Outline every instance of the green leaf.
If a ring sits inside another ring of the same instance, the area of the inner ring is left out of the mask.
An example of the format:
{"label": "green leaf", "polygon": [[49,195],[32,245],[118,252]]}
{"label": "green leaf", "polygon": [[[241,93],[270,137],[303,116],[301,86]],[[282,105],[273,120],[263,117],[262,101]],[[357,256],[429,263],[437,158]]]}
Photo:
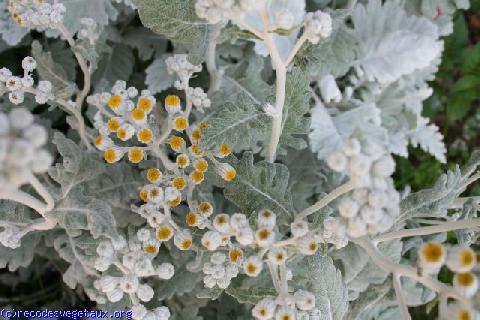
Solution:
{"label": "green leaf", "polygon": [[[32,55],[35,59],[37,63],[37,70],[41,78],[41,79],[50,81],[51,82],[56,96],[65,98],[70,97],[73,93],[75,89],[75,84],[69,80],[68,74],[62,66],[53,60],[52,53],[43,51],[42,45],[36,40],[32,42]],[[58,51],[56,54],[59,55]]]}
{"label": "green leaf", "polygon": [[307,257],[307,268],[308,288],[315,296],[315,308],[319,310],[323,320],[339,320],[343,319],[348,309],[348,293],[347,288],[342,278],[341,272],[335,267],[331,258],[327,256],[321,256],[318,252],[316,255]]}
{"label": "green leaf", "polygon": [[183,266],[178,269],[176,269],[173,277],[167,281],[158,281],[155,286],[156,298],[159,300],[171,299],[174,295],[182,295],[186,293],[191,292],[195,287],[202,279],[202,273],[200,272],[194,273],[187,271],[186,267]]}
{"label": "green leaf", "polygon": [[165,52],[168,44],[168,40],[146,28],[135,28],[125,34],[124,39],[124,43],[138,50],[138,55],[141,60],[145,61],[151,59],[156,53]]}
{"label": "green leaf", "polygon": [[462,70],[464,73],[471,74],[477,74],[478,76],[480,69],[480,43],[478,43],[472,48],[467,48],[463,49],[462,64]]}
{"label": "green leaf", "polygon": [[[287,74],[287,79],[285,92],[286,98],[283,113],[282,133],[280,137],[279,146],[283,147],[287,146],[299,150],[306,148],[308,143],[302,138],[298,138],[298,135],[304,135],[308,134],[310,125],[310,118],[304,116],[310,111],[310,103],[311,93],[309,89],[310,82],[309,81],[306,74],[299,69],[301,68],[294,68],[291,72]],[[280,149],[279,153],[285,153],[285,150]]]}
{"label": "green leaf", "polygon": [[117,44],[110,48],[109,48],[108,52],[104,54],[99,62],[99,66],[93,76],[95,81],[106,80],[111,86],[118,80],[128,81],[133,72],[135,60],[133,50],[125,44]]}
{"label": "green leaf", "polygon": [[240,288],[236,288],[228,287],[225,291],[227,294],[235,298],[239,303],[244,304],[250,304],[254,305],[264,298],[269,297],[273,297],[277,296],[277,291],[273,288],[263,288],[253,287],[246,289]]}
{"label": "green leaf", "polygon": [[231,182],[225,184],[224,194],[227,199],[231,201],[241,209],[243,213],[250,215],[263,209],[270,209],[278,215],[285,217],[292,217],[293,209],[291,197],[287,190],[289,178],[289,172],[285,165],[277,163],[270,163],[266,161],[261,161],[255,164],[252,152],[245,152],[241,161],[232,164],[237,172],[236,178]]}
{"label": "green leaf", "polygon": [[203,136],[199,146],[209,149],[224,143],[229,143],[235,150],[250,149],[255,146],[259,141],[263,142],[268,131],[268,126],[270,122],[269,118],[263,111],[260,105],[252,103],[252,100],[244,94],[240,94],[235,104],[228,102],[206,117],[207,128],[202,130]]}
{"label": "green leaf", "polygon": [[176,76],[168,74],[166,65],[165,60],[166,56],[160,56],[159,58],[155,59],[151,65],[147,67],[145,71],[146,75],[145,83],[147,84],[148,88],[152,94],[159,93],[168,88],[171,87],[176,79]]}
{"label": "green leaf", "polygon": [[186,46],[189,50],[189,59],[194,64],[198,64],[203,61],[208,43],[209,28],[207,23],[201,20],[196,16],[195,9],[195,2],[192,0],[179,0],[175,1],[167,0],[135,0],[142,23],[147,27],[173,41]]}

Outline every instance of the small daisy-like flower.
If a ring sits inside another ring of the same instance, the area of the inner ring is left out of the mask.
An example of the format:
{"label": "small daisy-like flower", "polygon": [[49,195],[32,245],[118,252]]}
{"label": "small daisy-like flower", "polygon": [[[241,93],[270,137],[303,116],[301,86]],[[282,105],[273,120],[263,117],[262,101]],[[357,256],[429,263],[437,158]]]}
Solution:
{"label": "small daisy-like flower", "polygon": [[256,304],[254,308],[252,310],[252,316],[259,320],[271,320],[274,315],[276,307],[276,303],[271,299],[267,298],[264,298]]}
{"label": "small daisy-like flower", "polygon": [[159,203],[163,201],[163,190],[157,186],[151,186],[149,189],[148,193],[148,197],[149,201],[151,201],[155,203]]}
{"label": "small daisy-like flower", "polygon": [[199,148],[200,147],[196,144],[193,144],[189,149],[191,153],[194,157],[203,157],[205,155],[205,151]]}
{"label": "small daisy-like flower", "polygon": [[288,307],[280,306],[282,307],[279,307],[275,315],[275,320],[295,320],[295,312],[292,308]]}
{"label": "small daisy-like flower", "polygon": [[219,158],[224,158],[228,156],[232,153],[231,147],[227,144],[224,143],[219,146],[215,154],[216,157]]}
{"label": "small daisy-like flower", "polygon": [[107,127],[110,132],[117,132],[117,131],[120,127],[122,123],[122,119],[118,117],[113,117],[115,118],[110,118],[107,123]]}
{"label": "small daisy-like flower", "polygon": [[285,263],[285,262],[288,257],[287,252],[282,248],[273,248],[270,250],[269,251],[267,256],[269,261],[274,265],[279,265]]}
{"label": "small daisy-like flower", "polygon": [[141,162],[144,158],[144,154],[143,150],[137,147],[133,147],[129,149],[128,153],[128,157],[129,161],[133,163],[137,163]]}
{"label": "small daisy-like flower", "polygon": [[173,179],[171,183],[173,187],[180,191],[185,189],[185,188],[187,185],[187,181],[182,177],[177,177]]}
{"label": "small daisy-like flower", "polygon": [[109,148],[107,148],[104,152],[104,160],[108,163],[113,163],[117,162],[123,157],[123,153],[120,148],[111,147]]}
{"label": "small daisy-like flower", "polygon": [[232,166],[227,163],[221,163],[216,166],[217,173],[226,181],[229,182],[233,180],[236,176],[237,175],[236,171]]}
{"label": "small daisy-like flower", "polygon": [[173,119],[173,129],[177,131],[183,131],[188,128],[188,121],[186,117],[182,116],[177,116],[177,117]]}
{"label": "small daisy-like flower", "polygon": [[227,214],[217,214],[213,220],[213,227],[218,231],[222,233],[226,233],[230,230],[229,217]]}
{"label": "small daisy-like flower", "polygon": [[197,144],[200,140],[202,136],[201,130],[198,128],[197,128],[193,130],[190,135],[190,139],[192,142],[193,143]]}
{"label": "small daisy-like flower", "polygon": [[129,124],[123,124],[116,132],[118,138],[123,141],[127,141],[134,135],[135,129]]}
{"label": "small daisy-like flower", "polygon": [[183,250],[187,250],[191,249],[193,243],[192,236],[189,230],[183,230],[175,233],[174,240],[174,244],[178,249]]}
{"label": "small daisy-like flower", "polygon": [[204,180],[204,176],[203,172],[201,172],[196,170],[190,173],[190,179],[193,183],[197,185],[202,183]]}
{"label": "small daisy-like flower", "polygon": [[150,143],[151,142],[153,138],[153,131],[147,128],[141,128],[137,133],[137,137],[138,141],[143,143],[146,144]]}
{"label": "small daisy-like flower", "polygon": [[239,264],[242,261],[243,257],[243,252],[241,249],[237,248],[231,248],[229,251],[228,258],[231,263]]}
{"label": "small daisy-like flower", "polygon": [[203,129],[207,128],[207,125],[205,121],[202,121],[200,122],[198,127],[201,129]]}
{"label": "small daisy-like flower", "polygon": [[165,108],[167,112],[173,114],[180,111],[181,107],[181,102],[179,97],[175,95],[168,95],[165,99]]}
{"label": "small daisy-like flower", "polygon": [[255,235],[256,243],[261,247],[265,247],[270,245],[274,242],[275,238],[274,232],[272,232],[272,230],[268,228],[262,228],[256,231]]}
{"label": "small daisy-like flower", "polygon": [[167,224],[161,226],[156,229],[156,238],[160,241],[167,241],[171,239],[174,234],[174,232],[171,226]]}
{"label": "small daisy-like flower", "polygon": [[104,151],[108,148],[113,146],[113,142],[109,137],[102,135],[100,135],[96,137],[94,142],[97,149]]}
{"label": "small daisy-like flower", "polygon": [[191,227],[197,226],[198,224],[198,219],[199,221],[198,215],[194,212],[190,212],[186,215],[185,220],[186,224]]}
{"label": "small daisy-like flower", "polygon": [[133,121],[134,122],[138,124],[140,124],[145,123],[147,116],[146,118],[146,113],[144,110],[137,107],[138,108],[133,109],[130,114]]}
{"label": "small daisy-like flower", "polygon": [[454,246],[448,250],[447,255],[446,264],[451,271],[458,272],[467,272],[473,269],[477,263],[476,253],[470,248],[465,246]]}
{"label": "small daisy-like flower", "polygon": [[296,243],[297,247],[300,252],[301,253],[305,255],[311,255],[315,254],[319,247],[318,243],[315,239],[308,235],[305,236],[298,239],[297,239]]}
{"label": "small daisy-like flower", "polygon": [[185,145],[185,140],[181,137],[176,136],[172,136],[169,140],[169,144],[171,148],[175,151],[180,152]]}
{"label": "small daisy-like flower", "polygon": [[302,310],[303,311],[308,311],[312,310],[315,306],[315,296],[310,292],[302,290],[298,290],[294,295],[295,303],[298,309]]}
{"label": "small daisy-like flower", "polygon": [[123,101],[122,97],[118,95],[113,95],[108,99],[107,104],[112,110],[116,110],[119,108]]}
{"label": "small daisy-like flower", "polygon": [[137,104],[137,108],[138,108],[148,113],[149,112],[152,110],[154,102],[148,97],[143,96],[139,98]]}
{"label": "small daisy-like flower", "polygon": [[202,245],[210,251],[215,251],[221,244],[222,238],[219,232],[215,231],[207,231],[202,237],[201,241]]}
{"label": "small daisy-like flower", "polygon": [[142,201],[146,203],[147,201],[148,203],[149,198],[149,194],[148,190],[141,190],[139,193],[139,197]]}
{"label": "small daisy-like flower", "polygon": [[181,202],[181,200],[182,200],[180,196],[178,196],[173,200],[171,200],[167,202],[167,206],[168,205],[172,207],[178,206]]}
{"label": "small daisy-like flower", "polygon": [[422,245],[419,250],[418,254],[419,262],[420,267],[422,267],[424,273],[429,274],[433,274],[437,273],[445,262],[446,256],[446,251],[442,244],[435,242],[429,242]]}
{"label": "small daisy-like flower", "polygon": [[453,285],[456,290],[462,295],[468,298],[469,298],[475,295],[478,289],[478,279],[473,273],[467,272],[464,273],[456,273],[454,276],[453,281]]}
{"label": "small daisy-like flower", "polygon": [[201,214],[206,217],[207,217],[211,216],[213,212],[213,208],[211,204],[208,202],[202,202],[198,205],[198,209]]}
{"label": "small daisy-like flower", "polygon": [[183,169],[189,166],[190,162],[188,155],[184,154],[177,155],[176,162],[179,168]]}
{"label": "small daisy-like flower", "polygon": [[160,182],[162,175],[161,171],[157,168],[152,168],[148,169],[146,174],[148,181],[152,183],[156,183]]}
{"label": "small daisy-like flower", "polygon": [[271,229],[275,227],[276,221],[276,216],[271,210],[265,209],[261,211],[259,211],[257,219],[259,227]]}
{"label": "small daisy-like flower", "polygon": [[294,237],[301,237],[305,235],[309,232],[308,223],[304,220],[298,220],[300,221],[295,221],[290,225],[291,231]]}
{"label": "small daisy-like flower", "polygon": [[208,162],[204,159],[199,159],[195,161],[193,165],[195,169],[196,170],[203,173],[204,171],[205,173],[208,169]]}
{"label": "small daisy-like flower", "polygon": [[243,265],[244,273],[251,277],[256,277],[259,275],[263,268],[263,262],[261,258],[257,256],[249,256],[245,261]]}
{"label": "small daisy-like flower", "polygon": [[144,252],[151,255],[155,255],[158,254],[159,250],[159,244],[155,241],[148,241],[148,242],[144,244],[143,249]]}
{"label": "small daisy-like flower", "polygon": [[447,311],[445,317],[445,319],[454,320],[478,320],[479,316],[478,312],[467,306],[462,305],[458,303],[452,303],[448,305]]}

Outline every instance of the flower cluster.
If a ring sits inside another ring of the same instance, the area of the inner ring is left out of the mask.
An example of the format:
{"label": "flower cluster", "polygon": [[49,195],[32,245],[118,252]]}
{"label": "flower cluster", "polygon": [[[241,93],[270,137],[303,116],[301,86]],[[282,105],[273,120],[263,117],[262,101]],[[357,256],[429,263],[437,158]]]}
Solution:
{"label": "flower cluster", "polygon": [[[94,281],[94,286],[99,292],[87,291],[91,299],[100,303],[120,301],[124,295],[128,295],[133,303],[132,310],[135,310],[135,319],[139,320],[154,319],[168,319],[170,314],[167,308],[163,307],[148,311],[142,304],[151,301],[154,295],[154,291],[152,287],[146,283],[141,283],[141,279],[154,276],[164,280],[170,279],[174,274],[174,266],[169,263],[162,263],[155,267],[153,259],[155,255],[141,244],[145,241],[145,229],[140,229],[136,236],[127,243],[122,237],[115,242],[105,241],[101,242],[96,249],[98,256],[95,261],[94,265],[97,270],[103,273],[100,278]],[[111,272],[119,273],[122,275],[109,275]]]}
{"label": "flower cluster", "polygon": [[211,103],[203,89],[199,87],[194,88],[189,86],[189,81],[193,74],[201,71],[202,67],[200,65],[196,66],[190,63],[187,58],[188,56],[185,54],[177,54],[170,57],[165,60],[167,67],[167,72],[170,74],[175,74],[179,80],[176,80],[174,84],[175,88],[179,90],[184,90],[186,96],[187,104],[192,103],[199,111],[203,111],[203,108],[207,108],[210,107]]}
{"label": "flower cluster", "polygon": [[46,172],[54,159],[44,147],[48,137],[46,129],[39,125],[33,123],[33,115],[27,110],[23,108],[14,108],[8,115],[0,112],[0,190],[12,186],[17,188],[24,184],[29,182],[32,174],[41,173]]}
{"label": "flower cluster", "polygon": [[303,290],[297,290],[293,295],[289,295],[285,298],[278,297],[277,299],[265,298],[258,302],[252,310],[252,314],[256,319],[261,320],[279,319],[282,320],[309,319],[309,315],[312,310],[314,310],[315,304],[315,296],[310,292]]}
{"label": "flower cluster", "polygon": [[6,68],[0,68],[0,93],[9,92],[9,100],[14,104],[20,104],[24,102],[25,91],[33,94],[37,103],[42,104],[46,103],[48,100],[53,99],[52,88],[51,82],[43,80],[38,82],[37,88],[34,88],[34,80],[31,73],[35,70],[37,65],[35,60],[31,57],[25,57],[22,61],[22,66],[24,73],[22,77],[12,75],[12,72]]}
{"label": "flower cluster", "polygon": [[[472,248],[461,245],[449,246],[447,247],[437,242],[427,242],[422,245],[418,252],[418,266],[421,273],[428,274],[437,274],[444,265],[454,273],[453,278],[453,288],[462,296],[469,299],[476,299],[480,298],[478,274],[480,271],[480,254],[475,252]],[[479,315],[478,311],[473,309],[469,306],[464,306],[457,302],[450,305],[449,306],[447,319],[453,319],[457,320],[464,319],[476,319]]]}
{"label": "flower cluster", "polygon": [[[232,251],[232,257],[227,259],[227,255],[220,252],[216,252],[211,256],[210,261],[204,264],[203,269],[205,276],[203,280],[206,288],[211,288],[217,286],[222,289],[227,288],[230,284],[232,279],[236,277],[239,273],[239,266],[240,258],[237,256],[241,255],[241,251],[237,249],[237,251]],[[231,262],[233,258],[235,262]]]}
{"label": "flower cluster", "polygon": [[31,29],[35,29],[39,31],[43,31],[50,28],[54,29],[63,22],[66,9],[62,3],[55,3],[53,4],[37,0],[9,0],[8,7],[13,19],[21,26]]}
{"label": "flower cluster", "polygon": [[334,153],[327,159],[327,163],[334,171],[346,173],[355,187],[354,191],[344,196],[340,201],[338,207],[340,217],[325,220],[325,239],[330,239],[338,246],[346,244],[344,238],[345,234],[352,238],[360,237],[368,234],[373,235],[390,229],[399,213],[399,194],[395,189],[391,177],[395,168],[395,163],[391,155],[387,154],[382,147],[374,143],[368,142],[363,145],[356,139],[351,139],[342,146],[341,150]]}
{"label": "flower cluster", "polygon": [[304,34],[307,38],[309,42],[313,44],[317,44],[321,38],[326,38],[330,36],[332,32],[332,19],[330,15],[321,11],[317,11],[308,13],[307,13],[304,19]]}
{"label": "flower cluster", "polygon": [[98,39],[100,35],[97,24],[93,19],[89,18],[82,18],[81,20],[80,18],[81,27],[78,32],[78,38],[81,39],[88,40],[90,44],[90,45],[94,45],[95,43]]}

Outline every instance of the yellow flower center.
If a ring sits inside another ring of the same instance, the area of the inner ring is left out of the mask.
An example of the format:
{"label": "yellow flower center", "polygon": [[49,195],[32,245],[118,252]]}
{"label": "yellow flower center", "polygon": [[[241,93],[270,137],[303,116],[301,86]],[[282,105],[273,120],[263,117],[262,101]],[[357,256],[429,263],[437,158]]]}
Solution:
{"label": "yellow flower center", "polygon": [[206,160],[202,159],[201,160],[197,160],[194,165],[196,170],[202,172],[206,172],[208,169],[208,162]]}
{"label": "yellow flower center", "polygon": [[277,253],[276,255],[276,259],[279,261],[283,261],[284,259],[284,255],[281,253]]}
{"label": "yellow flower center", "polygon": [[142,128],[137,134],[137,139],[141,142],[146,144],[151,142],[153,138],[153,133],[150,129],[144,128]]}
{"label": "yellow flower center", "polygon": [[201,121],[203,122],[200,122],[199,127],[200,129],[204,129],[207,128],[207,125],[205,121]]}
{"label": "yellow flower center", "polygon": [[270,232],[268,229],[262,229],[258,232],[258,236],[260,240],[264,240],[268,239],[271,233]]}
{"label": "yellow flower center", "polygon": [[152,108],[152,102],[149,98],[143,97],[142,97],[138,100],[137,107],[140,109],[146,112],[149,112]]}
{"label": "yellow flower center", "polygon": [[202,134],[200,130],[201,129],[196,129],[194,130],[193,130],[191,134],[191,138],[192,142],[197,143],[198,143],[202,136]]}
{"label": "yellow flower center", "polygon": [[472,285],[474,283],[475,279],[472,273],[457,273],[455,276],[459,285],[466,287],[468,287]]}
{"label": "yellow flower center", "polygon": [[426,244],[423,249],[422,254],[424,258],[427,262],[439,262],[441,259],[443,255],[443,248],[441,244],[433,242]]}
{"label": "yellow flower center", "polygon": [[179,154],[181,155],[177,156],[176,161],[177,165],[181,168],[186,168],[189,164],[189,160],[188,156],[184,154]]}
{"label": "yellow flower center", "polygon": [[219,147],[219,153],[223,156],[225,157],[231,154],[232,151],[231,150],[230,146],[227,144],[221,144]]}
{"label": "yellow flower center", "polygon": [[168,201],[167,203],[168,205],[173,207],[178,206],[181,202],[181,198],[179,195],[177,198],[171,201]]}
{"label": "yellow flower center", "polygon": [[462,265],[465,266],[469,266],[475,263],[476,258],[474,253],[471,250],[467,249],[465,250],[463,250],[460,254],[460,260]]}
{"label": "yellow flower center", "polygon": [[313,242],[311,243],[310,243],[308,247],[310,251],[314,252],[315,251],[318,249],[318,244]]}
{"label": "yellow flower center", "polygon": [[199,210],[204,214],[206,214],[210,212],[212,208],[210,204],[207,202],[201,202],[199,205]]}
{"label": "yellow flower center", "polygon": [[170,239],[172,235],[172,230],[167,226],[163,226],[165,227],[160,227],[157,232],[157,239],[161,241],[166,241]]}
{"label": "yellow flower center", "polygon": [[204,155],[204,151],[203,150],[199,148],[197,144],[193,144],[191,147],[191,149],[194,155],[197,156],[202,156]]}
{"label": "yellow flower center", "polygon": [[236,176],[236,174],[237,174],[235,169],[231,169],[227,171],[226,171],[223,178],[228,182],[232,181]]}
{"label": "yellow flower center", "polygon": [[107,124],[107,128],[108,128],[110,132],[115,132],[119,129],[121,124],[119,119],[117,118],[112,118],[108,120]]}
{"label": "yellow flower center", "polygon": [[144,120],[146,115],[145,116],[145,111],[140,108],[137,107],[131,111],[131,116],[134,121],[139,122]]}
{"label": "yellow flower center", "polygon": [[219,224],[224,224],[226,223],[226,219],[225,216],[221,215],[216,217],[216,222]]}
{"label": "yellow flower center", "polygon": [[117,152],[116,150],[112,148],[108,148],[104,153],[104,158],[107,163],[113,163],[117,161]]}
{"label": "yellow flower center", "polygon": [[117,131],[117,137],[122,140],[126,140],[127,136],[127,129],[125,128],[119,128]]}
{"label": "yellow flower center", "polygon": [[186,117],[182,116],[179,116],[174,119],[174,123],[173,128],[178,131],[182,131],[186,129],[188,126],[188,121]]}
{"label": "yellow flower center", "polygon": [[144,252],[148,253],[149,254],[156,254],[158,251],[156,246],[151,244],[144,246]]}
{"label": "yellow flower center", "polygon": [[242,256],[243,254],[241,250],[237,249],[231,249],[229,252],[229,260],[232,262],[238,262],[238,261]]}
{"label": "yellow flower center", "polygon": [[256,273],[257,267],[256,265],[252,263],[248,263],[246,267],[246,269],[247,273],[252,274]]}
{"label": "yellow flower center", "polygon": [[140,191],[139,194],[140,199],[144,201],[144,202],[148,202],[148,192],[144,191]]}
{"label": "yellow flower center", "polygon": [[170,146],[173,150],[178,151],[184,146],[185,142],[186,141],[182,138],[177,136],[172,136],[169,141]]}
{"label": "yellow flower center", "polygon": [[104,140],[104,137],[102,136],[97,136],[95,140],[95,144],[97,147],[103,144]]}
{"label": "yellow flower center", "polygon": [[161,172],[159,169],[155,168],[151,168],[147,170],[147,180],[148,178],[149,182],[154,183],[158,182],[161,176]]}
{"label": "yellow flower center", "polygon": [[178,177],[172,180],[172,186],[178,190],[183,190],[186,186],[186,182],[184,178],[182,177]]}
{"label": "yellow flower center", "polygon": [[190,175],[192,181],[196,184],[200,184],[204,179],[204,174],[202,172],[194,170]]}
{"label": "yellow flower center", "polygon": [[117,95],[114,95],[110,97],[107,103],[109,107],[113,110],[117,109],[121,104],[122,103],[122,99],[121,96]]}
{"label": "yellow flower center", "polygon": [[168,95],[165,99],[165,106],[171,108],[179,108],[180,106],[180,99],[178,96],[174,95]]}
{"label": "yellow flower center", "polygon": [[128,153],[128,157],[129,161],[133,163],[137,163],[141,162],[144,158],[144,154],[142,150],[140,148],[134,147],[130,149]]}
{"label": "yellow flower center", "polygon": [[154,188],[150,190],[150,194],[152,198],[156,197],[160,195],[160,192],[158,188]]}
{"label": "yellow flower center", "polygon": [[264,210],[261,212],[261,216],[265,218],[270,218],[272,216],[272,212],[269,210]]}
{"label": "yellow flower center", "polygon": [[187,225],[192,226],[194,226],[197,222],[197,216],[194,212],[190,212],[186,215],[186,219],[185,220]]}
{"label": "yellow flower center", "polygon": [[181,248],[184,250],[187,250],[191,248],[192,244],[192,240],[190,239],[187,239],[183,240],[181,244]]}
{"label": "yellow flower center", "polygon": [[470,311],[466,309],[462,309],[458,311],[457,316],[457,320],[471,320],[473,319]]}

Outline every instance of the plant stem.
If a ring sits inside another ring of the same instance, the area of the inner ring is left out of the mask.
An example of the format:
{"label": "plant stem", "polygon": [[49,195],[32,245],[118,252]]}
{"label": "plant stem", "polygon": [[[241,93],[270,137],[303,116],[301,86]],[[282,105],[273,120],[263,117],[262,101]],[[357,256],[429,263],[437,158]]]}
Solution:
{"label": "plant stem", "polygon": [[29,181],[30,183],[38,194],[43,198],[46,203],[45,212],[51,211],[54,207],[55,202],[53,198],[49,192],[33,174],[31,174]]}
{"label": "plant stem", "polygon": [[303,45],[307,40],[307,37],[305,33],[304,32],[300,38],[299,38],[290,52],[290,53],[285,63],[286,66],[288,66],[293,60],[295,56]]}
{"label": "plant stem", "polygon": [[395,291],[400,311],[401,317],[402,320],[411,320],[410,313],[409,315],[408,307],[406,302],[405,297],[401,284],[399,275],[394,273],[393,276],[393,284]]}
{"label": "plant stem", "polygon": [[480,227],[480,218],[475,218],[475,219],[455,221],[447,222],[433,226],[421,227],[422,228],[407,229],[391,232],[379,235],[375,239],[376,242],[380,242],[407,237],[428,235],[438,233],[451,231],[461,229],[472,228],[476,228]]}
{"label": "plant stem", "polygon": [[46,212],[47,205],[36,198],[27,193],[23,191],[18,189],[19,190],[14,190],[4,191],[0,192],[0,199],[9,200],[17,202],[27,206],[33,209],[39,213],[43,216],[44,212]]}
{"label": "plant stem", "polygon": [[352,181],[348,181],[348,182],[338,187],[324,197],[312,206],[307,208],[298,214],[295,218],[296,221],[302,220],[311,214],[323,208],[340,196],[354,189],[355,185]]}
{"label": "plant stem", "polygon": [[381,253],[373,242],[368,237],[362,237],[360,238],[352,239],[353,242],[363,248],[370,257],[374,263],[386,272],[408,277],[415,281],[436,292],[445,294],[448,297],[454,298],[460,302],[467,304],[470,304],[470,300],[461,295],[452,287],[438,281],[439,280],[434,279],[427,275],[420,276],[415,268],[408,266],[395,263],[391,261]]}
{"label": "plant stem", "polygon": [[217,39],[220,34],[223,24],[219,23],[214,25],[210,31],[209,35],[208,44],[206,55],[206,66],[210,76],[210,84],[208,92],[209,95],[219,90],[221,84],[221,80],[222,74],[217,68],[216,63],[216,45]]}

